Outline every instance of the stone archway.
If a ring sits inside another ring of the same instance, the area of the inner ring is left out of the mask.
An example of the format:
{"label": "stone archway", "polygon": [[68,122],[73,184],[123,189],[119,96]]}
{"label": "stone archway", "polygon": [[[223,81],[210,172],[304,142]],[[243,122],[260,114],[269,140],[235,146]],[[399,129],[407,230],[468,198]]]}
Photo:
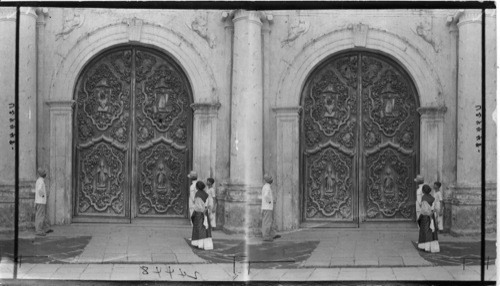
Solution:
{"label": "stone archway", "polygon": [[190,168],[192,155],[192,91],[186,76],[176,62],[167,55],[153,49],[135,45],[127,45],[105,51],[97,56],[87,65],[79,76],[75,90],[74,135],[73,139],[75,159],[74,166],[74,221],[130,220],[135,217],[188,217],[186,191],[188,184],[186,174]]}

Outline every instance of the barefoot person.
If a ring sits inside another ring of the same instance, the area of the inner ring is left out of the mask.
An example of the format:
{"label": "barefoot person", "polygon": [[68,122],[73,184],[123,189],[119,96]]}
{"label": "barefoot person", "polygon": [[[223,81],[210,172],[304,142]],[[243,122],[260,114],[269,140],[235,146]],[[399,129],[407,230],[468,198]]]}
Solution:
{"label": "barefoot person", "polygon": [[211,231],[210,220],[208,210],[210,208],[208,200],[209,196],[205,191],[205,185],[202,181],[198,181],[196,184],[197,191],[195,195],[194,204],[194,210],[192,214],[191,219],[193,227],[192,234],[191,245],[205,250],[213,250],[213,242],[211,236]]}

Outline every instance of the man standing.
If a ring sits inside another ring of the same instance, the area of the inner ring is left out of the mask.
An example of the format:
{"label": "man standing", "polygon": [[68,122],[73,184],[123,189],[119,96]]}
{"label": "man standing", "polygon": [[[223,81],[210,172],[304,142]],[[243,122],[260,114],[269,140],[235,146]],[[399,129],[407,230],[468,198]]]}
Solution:
{"label": "man standing", "polygon": [[44,236],[48,233],[52,232],[52,230],[48,229],[48,225],[46,222],[46,204],[47,194],[44,179],[46,177],[46,173],[44,169],[40,168],[39,167],[38,171],[38,178],[35,185],[35,234],[38,236]]}
{"label": "man standing", "polygon": [[195,171],[191,171],[188,175],[187,177],[188,177],[191,183],[189,191],[189,219],[192,225],[191,217],[194,211],[195,197],[195,195],[197,191],[196,187],[197,179],[197,174]]}
{"label": "man standing", "polygon": [[271,187],[273,180],[272,176],[265,174],[264,177],[264,181],[266,182],[262,188],[262,202],[261,207],[262,223],[261,221],[262,227],[262,236],[264,241],[272,242],[276,238],[280,238],[281,236],[275,234],[273,227],[273,207],[274,203],[272,190]]}
{"label": "man standing", "polygon": [[413,180],[418,184],[418,186],[416,194],[416,220],[418,221],[420,214],[422,198],[423,193],[422,192],[422,188],[424,184],[424,177],[420,174],[416,176],[417,177]]}

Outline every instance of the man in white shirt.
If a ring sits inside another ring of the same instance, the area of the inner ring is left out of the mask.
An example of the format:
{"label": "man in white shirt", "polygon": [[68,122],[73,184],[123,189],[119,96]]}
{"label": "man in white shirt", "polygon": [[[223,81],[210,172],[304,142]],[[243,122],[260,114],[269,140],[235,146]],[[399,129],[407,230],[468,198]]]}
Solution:
{"label": "man in white shirt", "polygon": [[423,175],[418,174],[414,180],[418,185],[417,191],[416,194],[416,220],[418,221],[420,214],[422,198],[422,188],[424,184],[424,179]]}
{"label": "man in white shirt", "polygon": [[190,188],[189,191],[189,219],[192,225],[192,222],[191,217],[194,211],[195,197],[195,195],[197,191],[196,187],[197,179],[197,174],[195,171],[191,171],[187,176],[191,182]]}
{"label": "man in white shirt", "polygon": [[46,221],[46,205],[47,195],[44,179],[46,177],[46,173],[44,169],[40,168],[39,167],[38,172],[39,177],[36,182],[35,187],[35,234],[38,236],[44,236],[48,233],[52,232],[52,230],[48,229],[48,225]]}
{"label": "man in white shirt", "polygon": [[262,227],[262,236],[264,241],[268,241],[272,242],[276,238],[280,238],[281,236],[275,234],[273,227],[273,207],[274,203],[272,190],[271,187],[273,180],[272,176],[265,174],[264,177],[264,181],[266,182],[262,188],[262,200],[261,207],[262,223],[261,221]]}

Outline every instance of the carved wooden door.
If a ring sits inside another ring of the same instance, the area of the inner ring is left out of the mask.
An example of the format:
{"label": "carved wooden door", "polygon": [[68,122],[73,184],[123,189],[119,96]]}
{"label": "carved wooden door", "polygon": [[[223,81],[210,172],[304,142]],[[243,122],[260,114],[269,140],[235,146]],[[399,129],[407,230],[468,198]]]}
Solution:
{"label": "carved wooden door", "polygon": [[76,89],[75,130],[75,217],[84,219],[93,218],[102,218],[129,219],[136,216],[153,217],[187,217],[187,175],[191,145],[191,122],[192,114],[189,107],[191,96],[189,85],[186,78],[176,63],[166,56],[142,47],[123,47],[107,52],[91,62],[79,78]]}
{"label": "carved wooden door", "polygon": [[406,72],[390,59],[368,52],[351,52],[336,56],[319,66],[306,83],[302,96],[303,100],[302,129],[303,217],[304,221],[323,221],[340,222],[356,224],[362,221],[381,221],[413,220],[415,195],[413,180],[418,163],[419,120],[417,110],[418,105],[417,94],[412,82]]}

